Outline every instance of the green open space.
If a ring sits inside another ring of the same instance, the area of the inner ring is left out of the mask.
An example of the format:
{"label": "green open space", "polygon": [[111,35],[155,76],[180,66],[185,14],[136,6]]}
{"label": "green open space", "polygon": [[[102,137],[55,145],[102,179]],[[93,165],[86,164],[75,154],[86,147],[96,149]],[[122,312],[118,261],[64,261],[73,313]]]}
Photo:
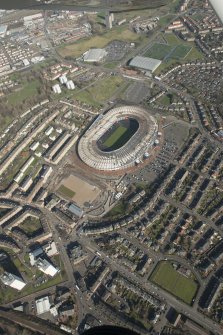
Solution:
{"label": "green open space", "polygon": [[[204,59],[204,57],[201,51],[199,51],[194,42],[189,42],[183,41],[179,38],[173,33],[163,33],[158,36],[158,40],[162,38],[168,44],[165,44],[169,47],[170,51],[166,56],[162,59],[163,61],[156,71],[157,76],[162,72],[170,68],[175,65],[191,61]],[[156,54],[159,56],[158,52],[162,57],[162,52],[164,55],[164,48],[162,43],[155,43],[154,50],[152,46],[148,51],[147,57],[155,58]],[[160,44],[160,51],[156,50]],[[148,53],[151,49],[151,55]],[[155,53],[151,56],[153,51]],[[167,47],[165,51],[168,51]],[[171,50],[172,47],[172,52]]]}
{"label": "green open space", "polygon": [[143,55],[146,57],[148,57],[157,59],[162,60],[169,54],[170,54],[173,49],[173,46],[167,44],[155,43],[154,43],[150,49]]}
{"label": "green open space", "polygon": [[75,194],[76,193],[67,187],[63,185],[60,185],[59,189],[58,187],[58,192],[62,194],[60,195],[70,198],[72,198]]}
{"label": "green open space", "polygon": [[127,203],[122,200],[120,200],[105,216],[105,217],[110,218],[117,216],[123,216],[125,214],[127,207]]}
{"label": "green open space", "polygon": [[191,46],[183,45],[179,45],[171,52],[170,57],[173,58],[179,59],[181,58],[185,58],[187,54],[191,51],[192,47]]}
{"label": "green open space", "polygon": [[112,41],[117,40],[123,41],[132,42],[136,41],[138,43],[143,42],[141,41],[146,40],[146,36],[144,35],[139,36],[139,35],[135,33],[130,30],[125,26],[117,26],[112,29],[101,34],[89,37],[90,38],[81,39],[74,43],[73,44],[60,46],[58,49],[59,54],[63,57],[79,57],[85,52],[91,48],[95,48],[96,45],[98,49],[99,48],[103,48]]}
{"label": "green open space", "polygon": [[176,270],[170,262],[166,261],[162,261],[157,265],[150,278],[150,280],[170,293],[177,297],[181,300],[188,304],[192,304],[193,299],[195,296],[198,288],[198,284],[194,280],[183,275]]}
{"label": "green open space", "polygon": [[24,231],[24,232],[27,236],[31,236],[35,234],[36,232],[42,228],[42,227],[41,223],[39,219],[35,217],[29,216],[23,221],[19,224],[19,228]]}
{"label": "green open space", "polygon": [[12,93],[7,96],[7,100],[9,105],[16,105],[19,103],[23,102],[23,101],[32,97],[38,94],[38,88],[42,87],[41,86],[41,84],[39,80],[33,80],[33,81],[25,83],[22,88],[17,91]]}
{"label": "green open space", "polygon": [[111,98],[117,89],[124,83],[124,79],[120,76],[111,76],[102,79],[92,85],[85,90],[80,91],[74,94],[74,98],[84,103],[86,103],[93,106],[98,107],[110,98]]}

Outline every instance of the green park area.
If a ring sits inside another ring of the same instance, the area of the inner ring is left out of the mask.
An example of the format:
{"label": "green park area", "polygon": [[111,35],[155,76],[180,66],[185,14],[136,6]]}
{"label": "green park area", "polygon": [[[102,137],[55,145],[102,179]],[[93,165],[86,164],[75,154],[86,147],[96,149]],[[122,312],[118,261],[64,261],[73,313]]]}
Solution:
{"label": "green park area", "polygon": [[111,76],[102,79],[98,81],[91,86],[86,89],[87,90],[82,90],[74,94],[74,98],[80,101],[81,102],[86,103],[93,106],[98,107],[103,103],[112,97],[116,90],[124,83],[124,79],[122,77],[118,76]]}
{"label": "green park area", "polygon": [[194,297],[195,297],[198,288],[198,284],[194,280],[183,275],[176,270],[170,262],[164,261],[158,264],[150,277],[150,281],[151,281],[167,291],[186,303],[191,305]]}
{"label": "green park area", "polygon": [[59,189],[58,187],[58,192],[63,196],[70,198],[72,198],[75,194],[75,192],[67,187],[63,185],[60,185]]}
{"label": "green park area", "polygon": [[25,82],[21,89],[8,95],[7,100],[9,105],[14,106],[26,100],[38,95],[38,88],[42,87],[40,81],[36,79],[30,82]]}
{"label": "green park area", "polygon": [[42,227],[41,223],[39,219],[35,217],[29,216],[23,221],[19,224],[19,228],[28,236],[31,237],[37,233]]}
{"label": "green park area", "polygon": [[127,203],[122,200],[120,200],[105,216],[106,218],[110,218],[118,216],[122,216],[126,213],[127,207]]}

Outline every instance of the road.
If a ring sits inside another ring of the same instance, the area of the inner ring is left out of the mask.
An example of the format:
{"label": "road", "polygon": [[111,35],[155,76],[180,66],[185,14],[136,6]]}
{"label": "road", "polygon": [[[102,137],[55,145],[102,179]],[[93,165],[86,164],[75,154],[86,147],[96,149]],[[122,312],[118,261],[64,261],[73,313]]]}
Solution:
{"label": "road", "polygon": [[96,252],[100,252],[101,256],[100,257],[104,262],[108,264],[113,271],[117,271],[137,286],[146,291],[150,293],[155,292],[154,294],[162,300],[160,301],[168,301],[168,303],[176,308],[179,312],[184,314],[194,321],[201,324],[205,329],[207,328],[212,331],[213,331],[217,334],[221,335],[222,331],[221,327],[210,319],[206,317],[200,313],[192,307],[181,301],[180,301],[170,294],[162,289],[157,287],[153,284],[149,282],[146,278],[142,278],[141,276],[134,274],[130,272],[122,266],[116,261],[109,257],[97,247],[98,246],[87,238],[82,236],[81,237],[75,236],[75,238],[92,252],[96,254]]}

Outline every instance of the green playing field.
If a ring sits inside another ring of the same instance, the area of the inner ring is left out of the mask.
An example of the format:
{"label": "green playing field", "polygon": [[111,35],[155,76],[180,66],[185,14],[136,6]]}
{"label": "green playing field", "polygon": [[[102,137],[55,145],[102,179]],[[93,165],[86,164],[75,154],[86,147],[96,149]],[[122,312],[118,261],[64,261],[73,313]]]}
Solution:
{"label": "green playing field", "polygon": [[104,143],[105,146],[109,148],[113,146],[127,131],[128,129],[126,127],[120,126],[106,139],[106,141]]}
{"label": "green playing field", "polygon": [[171,263],[167,261],[163,261],[158,264],[152,274],[150,280],[156,284],[177,297],[187,303],[191,304],[193,299],[195,296],[198,288],[198,284],[194,280],[183,275],[176,270],[174,268]]}

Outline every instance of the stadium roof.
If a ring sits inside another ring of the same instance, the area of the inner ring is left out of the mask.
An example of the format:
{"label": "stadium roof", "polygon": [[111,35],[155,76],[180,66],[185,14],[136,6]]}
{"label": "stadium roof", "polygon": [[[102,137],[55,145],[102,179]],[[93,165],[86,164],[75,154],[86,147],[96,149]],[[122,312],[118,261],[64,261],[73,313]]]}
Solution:
{"label": "stadium roof", "polygon": [[129,64],[130,66],[146,70],[147,71],[149,71],[154,72],[162,62],[159,60],[147,57],[137,56],[131,60]]}
{"label": "stadium roof", "polygon": [[85,62],[98,62],[104,58],[107,54],[106,50],[104,49],[91,49],[84,54],[84,58],[83,58]]}
{"label": "stadium roof", "polygon": [[222,0],[209,0],[210,4],[211,4],[215,11],[222,23],[223,23],[223,4]]}

